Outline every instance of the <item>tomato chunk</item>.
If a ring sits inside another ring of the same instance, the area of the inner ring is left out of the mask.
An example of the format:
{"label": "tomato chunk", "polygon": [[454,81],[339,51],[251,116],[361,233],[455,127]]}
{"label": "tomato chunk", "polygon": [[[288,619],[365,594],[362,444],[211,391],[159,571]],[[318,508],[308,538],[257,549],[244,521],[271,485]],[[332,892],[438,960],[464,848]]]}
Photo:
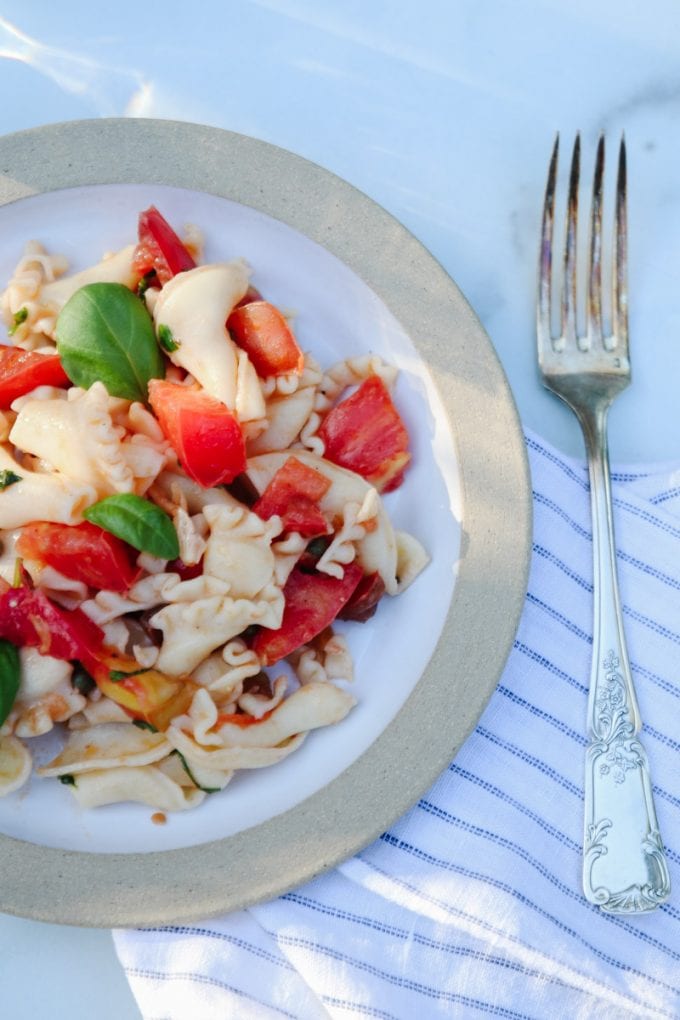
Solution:
{"label": "tomato chunk", "polygon": [[159,281],[163,285],[179,273],[194,268],[196,264],[193,258],[174,230],[155,206],[151,206],[140,214],[138,224],[138,243],[133,258],[133,266],[140,278],[154,271]]}
{"label": "tomato chunk", "polygon": [[28,559],[33,559],[52,567],[71,579],[82,582],[88,586],[122,593],[128,590],[141,573],[135,562],[133,551],[126,543],[90,522],[72,526],[45,522],[35,522],[24,527],[16,545],[19,555]]}
{"label": "tomato chunk", "polygon": [[154,669],[141,669],[135,660],[117,656],[110,656],[102,663],[95,677],[98,686],[102,693],[121,706],[132,718],[143,720],[161,731],[166,730],[173,718],[187,712],[198,686],[187,677],[171,677]]}
{"label": "tomato chunk", "polygon": [[285,531],[295,531],[306,537],[314,537],[328,533],[331,529],[318,505],[318,501],[324,496],[331,484],[330,480],[320,472],[299,461],[296,457],[290,456],[273,477],[262,495],[253,506],[253,511],[265,520],[277,514],[282,518]]}
{"label": "tomato chunk", "polygon": [[19,647],[37,647],[41,653],[63,660],[79,660],[94,677],[101,658],[104,638],[103,631],[78,608],[67,611],[49,599],[42,591],[23,586],[18,588],[11,588],[0,595],[0,637],[8,640]]}
{"label": "tomato chunk", "polygon": [[319,429],[319,434],[325,445],[324,456],[331,461],[359,474],[381,491],[387,492],[397,488],[403,479],[404,470],[410,459],[408,451],[408,433],[384,383],[378,376],[371,376],[364,381],[355,392],[335,406],[325,417]]}
{"label": "tomato chunk", "polygon": [[208,488],[233,481],[246,468],[245,442],[237,419],[223,403],[204,391],[163,380],[151,380],[149,384],[149,400],[163,432],[176,453],[186,474],[201,486]]}
{"label": "tomato chunk", "polygon": [[309,641],[331,624],[353,593],[363,576],[362,568],[354,561],[344,566],[344,578],[338,579],[317,572],[306,573],[297,568],[292,571],[283,590],[285,603],[281,627],[276,630],[262,628],[254,637],[252,647],[263,665],[271,665]]}
{"label": "tomato chunk", "polygon": [[227,321],[227,326],[234,340],[247,354],[257,373],[261,377],[291,373],[301,373],[304,366],[304,356],[285,318],[277,308],[268,302],[260,300],[239,305],[231,313]]}
{"label": "tomato chunk", "polygon": [[42,354],[9,347],[0,347],[0,408],[7,409],[15,399],[42,385],[58,387],[71,386],[70,381],[63,368],[58,354]]}
{"label": "tomato chunk", "polygon": [[375,572],[364,576],[348,601],[339,614],[339,619],[365,622],[375,614],[380,599],[385,592],[385,584],[379,573]]}

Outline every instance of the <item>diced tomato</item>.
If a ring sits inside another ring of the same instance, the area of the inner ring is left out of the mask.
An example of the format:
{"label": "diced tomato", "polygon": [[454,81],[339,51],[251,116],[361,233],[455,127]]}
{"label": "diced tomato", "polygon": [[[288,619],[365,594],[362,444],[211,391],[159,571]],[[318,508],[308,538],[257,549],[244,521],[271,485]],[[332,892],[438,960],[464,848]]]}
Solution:
{"label": "diced tomato", "polygon": [[309,641],[331,624],[353,593],[363,576],[362,568],[354,561],[344,566],[344,575],[340,580],[320,573],[306,573],[296,568],[291,573],[283,590],[285,605],[281,627],[276,630],[262,628],[254,637],[252,647],[263,665],[271,665]]}
{"label": "diced tomato", "polygon": [[304,366],[304,356],[285,318],[277,308],[268,302],[260,300],[239,305],[232,312],[227,321],[227,327],[236,343],[246,352],[258,375],[263,378],[269,376],[290,373],[301,373]]}
{"label": "diced tomato", "polygon": [[138,243],[133,258],[133,267],[140,278],[154,271],[162,286],[178,273],[195,268],[195,261],[176,233],[163,216],[153,205],[140,214],[138,224]]}
{"label": "diced tomato", "polygon": [[203,571],[203,567],[202,560],[195,564],[188,565],[180,558],[168,562],[165,569],[169,573],[177,573],[183,581],[193,579],[201,575]]}
{"label": "diced tomato", "polygon": [[90,522],[72,526],[45,522],[34,522],[23,528],[16,547],[20,556],[38,561],[53,568],[68,577],[92,587],[121,593],[127,591],[141,573],[135,562],[133,550],[123,541]]}
{"label": "diced tomato", "polygon": [[0,595],[0,637],[8,640],[19,647],[37,647],[41,653],[63,660],[79,660],[94,677],[98,669],[102,655],[104,636],[103,631],[78,608],[67,611],[49,599],[42,591],[26,587],[12,588]]}
{"label": "diced tomato", "polygon": [[338,615],[340,619],[361,622],[365,622],[373,616],[376,611],[379,601],[385,592],[385,584],[379,573],[375,572],[364,576],[348,601]]}
{"label": "diced tomato", "polygon": [[403,479],[404,470],[410,459],[408,451],[408,433],[384,383],[378,376],[371,376],[364,381],[355,392],[335,406],[325,417],[319,429],[319,434],[325,445],[324,456],[333,462],[359,474],[381,491],[387,492],[397,488]]}
{"label": "diced tomato", "polygon": [[58,354],[41,354],[10,347],[0,347],[0,409],[8,408],[14,400],[39,386],[48,386],[61,387],[70,386],[70,381],[63,368]]}
{"label": "diced tomato", "polygon": [[262,495],[253,506],[253,511],[264,520],[278,514],[282,519],[285,531],[295,531],[309,538],[329,533],[330,528],[317,503],[325,494],[332,483],[325,475],[303,463],[291,455],[273,477]]}
{"label": "diced tomato", "polygon": [[206,392],[163,380],[150,380],[149,385],[149,400],[163,432],[177,455],[186,474],[200,485],[207,488],[230,482],[246,469],[245,443],[238,421],[226,405]]}
{"label": "diced tomato", "polygon": [[166,730],[173,718],[187,712],[198,686],[187,677],[171,677],[154,669],[141,670],[136,660],[112,655],[103,662],[95,678],[101,692],[119,705],[133,718],[143,720],[161,731]]}

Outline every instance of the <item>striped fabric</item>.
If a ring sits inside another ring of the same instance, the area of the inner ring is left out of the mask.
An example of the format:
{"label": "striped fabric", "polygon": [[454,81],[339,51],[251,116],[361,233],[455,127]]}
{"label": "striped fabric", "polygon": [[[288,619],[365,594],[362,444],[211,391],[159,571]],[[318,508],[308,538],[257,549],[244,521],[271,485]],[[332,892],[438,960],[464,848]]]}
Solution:
{"label": "striped fabric", "polygon": [[[332,872],[279,899],[221,919],[179,928],[114,933],[117,949],[145,1020],[223,1020],[228,1017],[409,1020],[445,1017],[562,1018],[680,1017],[680,892],[653,914],[630,919],[604,915],[583,900],[580,889],[584,728],[591,647],[592,564],[587,473],[583,464],[564,457],[535,435],[526,434],[534,487],[534,549],[526,603],[513,649],[497,689],[474,732],[445,773],[412,810],[370,847]],[[631,661],[645,726],[644,739],[654,774],[657,813],[674,875],[680,854],[680,465],[614,472],[613,482],[622,598]]]}

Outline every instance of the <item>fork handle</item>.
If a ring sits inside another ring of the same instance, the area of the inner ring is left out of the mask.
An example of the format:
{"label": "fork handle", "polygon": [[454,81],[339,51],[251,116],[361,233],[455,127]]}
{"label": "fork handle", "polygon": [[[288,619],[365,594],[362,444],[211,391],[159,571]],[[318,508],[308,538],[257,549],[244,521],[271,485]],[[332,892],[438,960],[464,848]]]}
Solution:
{"label": "fork handle", "polygon": [[618,589],[607,437],[607,405],[603,405],[582,422],[588,453],[593,533],[594,577],[593,585],[594,607],[593,649],[588,705],[588,743],[586,761],[583,885],[586,898],[607,912],[629,914],[650,911],[669,898],[670,877],[656,817],[647,755],[637,736],[642,726],[628,659]]}

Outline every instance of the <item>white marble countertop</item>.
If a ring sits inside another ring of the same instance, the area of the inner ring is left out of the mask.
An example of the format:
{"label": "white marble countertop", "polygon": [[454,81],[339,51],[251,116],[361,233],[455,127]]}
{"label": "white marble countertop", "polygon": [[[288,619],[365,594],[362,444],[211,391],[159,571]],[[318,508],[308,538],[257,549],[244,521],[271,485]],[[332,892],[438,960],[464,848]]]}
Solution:
{"label": "white marble countertop", "polygon": [[[680,16],[675,0],[653,0],[641,6],[628,0],[478,2],[474,0],[381,0],[368,4],[350,0],[208,0],[198,4],[140,4],[125,0],[109,7],[73,0],[65,4],[6,0],[0,20],[0,133],[61,121],[100,116],[143,116],[195,121],[258,137],[293,151],[342,176],[384,206],[423,242],[458,283],[489,332],[512,386],[523,422],[570,453],[581,454],[581,439],[572,415],[541,387],[536,371],[533,310],[540,211],[548,158],[557,129],[569,151],[576,130],[582,131],[585,177],[589,177],[596,137],[605,130],[611,153],[625,130],[629,162],[631,339],[635,382],[612,411],[611,456],[620,462],[675,459],[680,451],[676,389],[680,375],[680,185],[677,170],[680,154]],[[0,971],[3,975],[3,1014],[14,1019],[84,1017],[94,1001],[101,1019],[139,1016],[106,932],[60,928],[0,915]]]}

